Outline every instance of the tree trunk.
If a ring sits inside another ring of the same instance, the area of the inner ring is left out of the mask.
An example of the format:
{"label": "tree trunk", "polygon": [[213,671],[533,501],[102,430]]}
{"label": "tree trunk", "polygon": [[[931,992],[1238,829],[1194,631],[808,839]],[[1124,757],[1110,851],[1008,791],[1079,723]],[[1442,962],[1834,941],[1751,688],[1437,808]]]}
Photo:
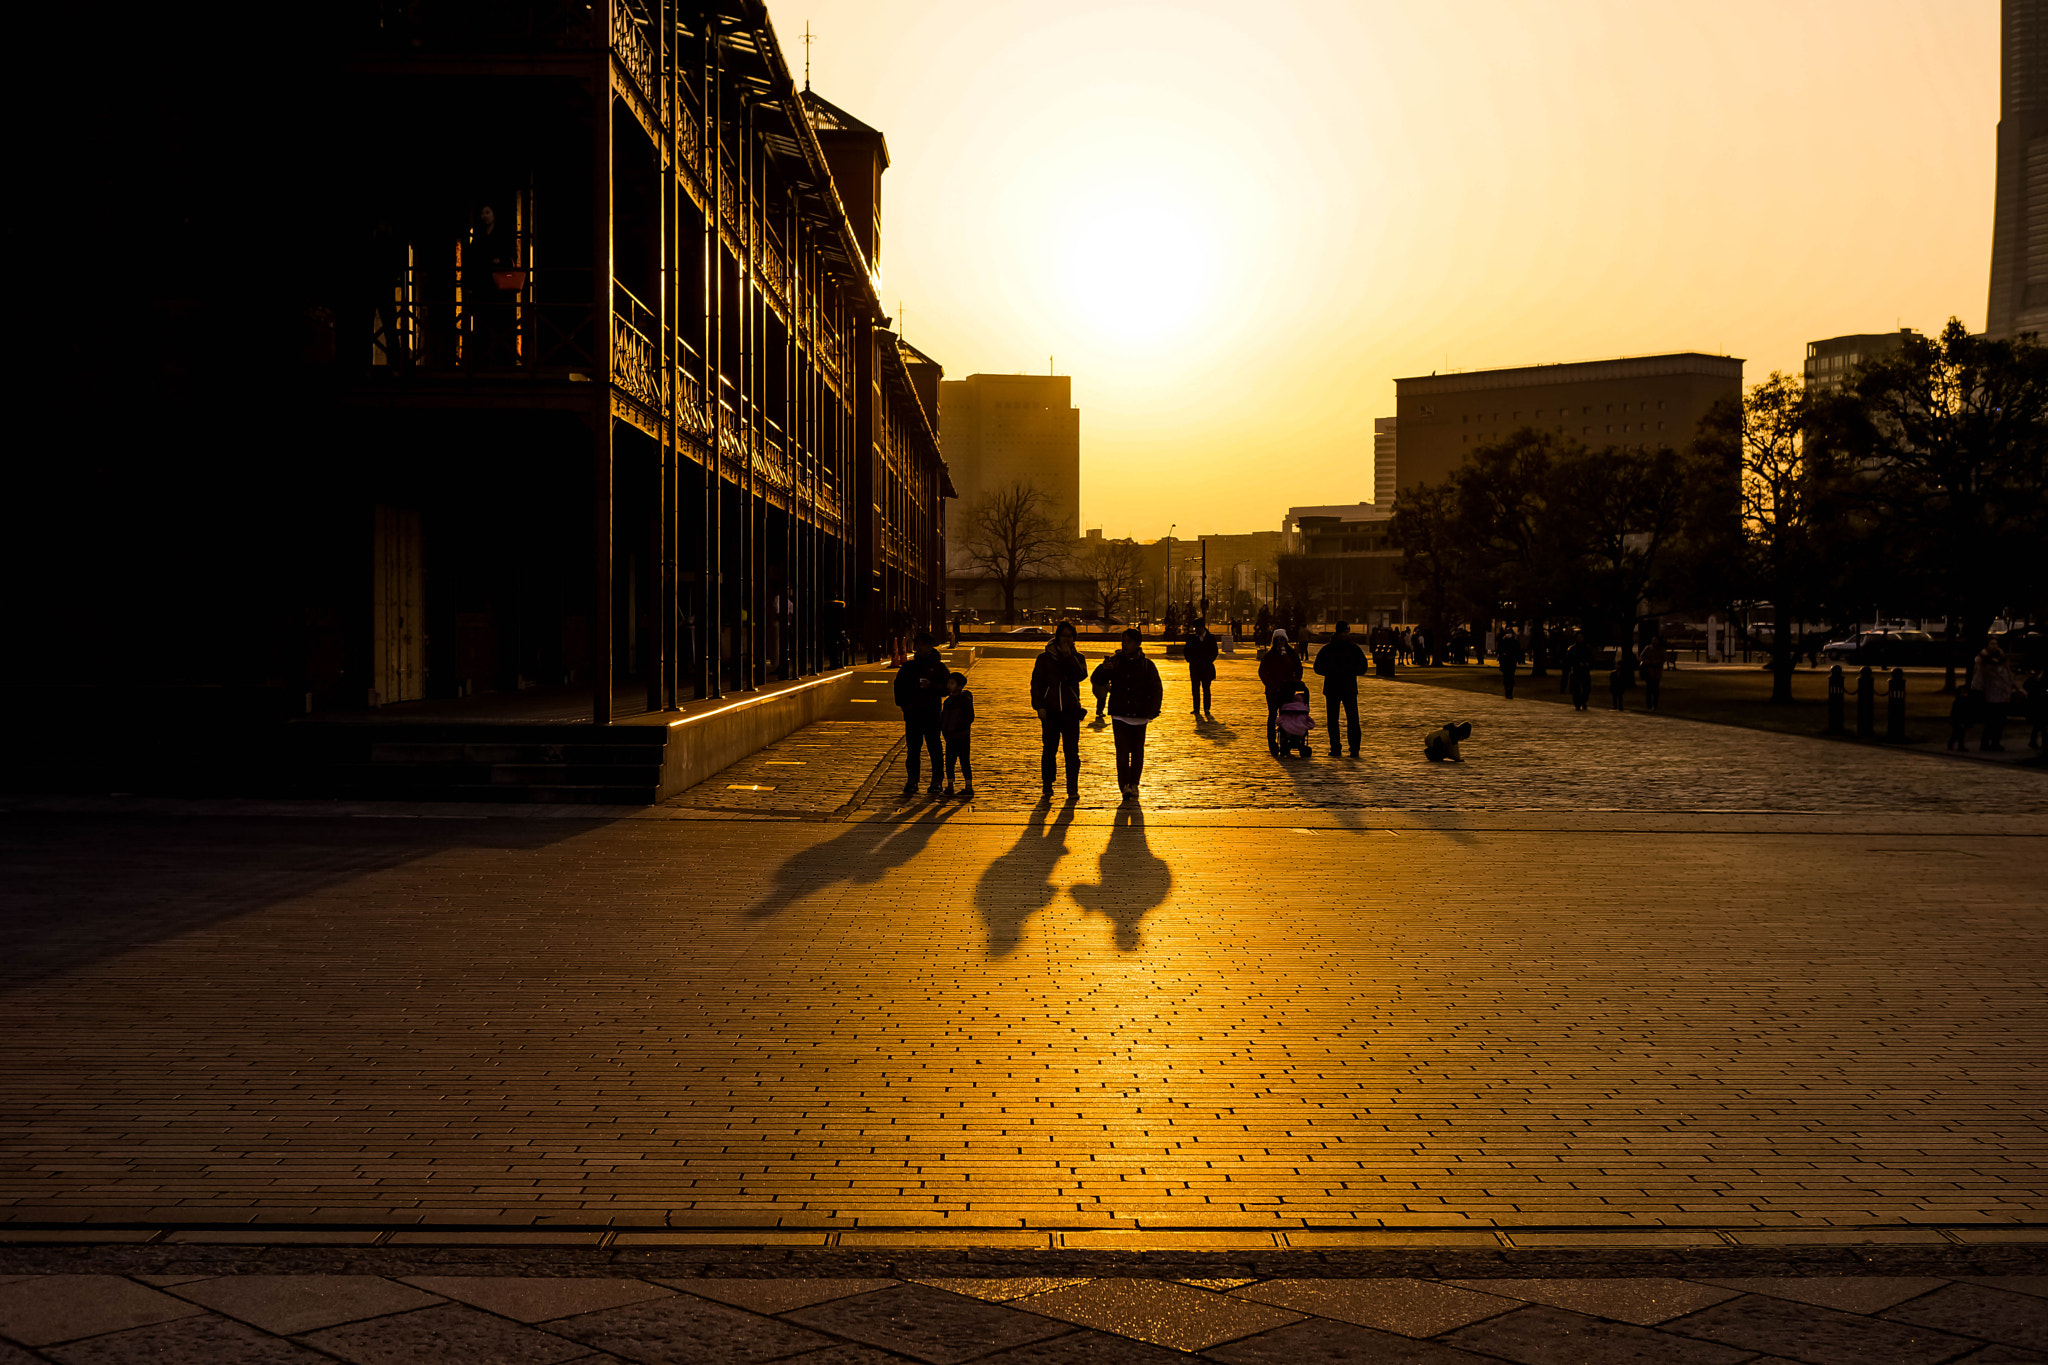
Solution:
{"label": "tree trunk", "polygon": [[1945,679],[1941,695],[1954,695],[1957,689],[1957,674],[1956,647],[1959,622],[1957,616],[1952,612],[1945,616],[1944,645],[1943,653],[1946,661]]}
{"label": "tree trunk", "polygon": [[1773,592],[1775,619],[1772,659],[1772,690],[1770,701],[1774,704],[1789,704],[1793,701],[1792,688],[1792,677],[1796,664],[1796,644],[1791,637],[1791,613],[1782,584],[1778,584]]}
{"label": "tree trunk", "polygon": [[1530,632],[1532,647],[1529,652],[1531,663],[1530,678],[1538,678],[1547,677],[1548,641],[1545,618],[1538,616],[1532,619]]}

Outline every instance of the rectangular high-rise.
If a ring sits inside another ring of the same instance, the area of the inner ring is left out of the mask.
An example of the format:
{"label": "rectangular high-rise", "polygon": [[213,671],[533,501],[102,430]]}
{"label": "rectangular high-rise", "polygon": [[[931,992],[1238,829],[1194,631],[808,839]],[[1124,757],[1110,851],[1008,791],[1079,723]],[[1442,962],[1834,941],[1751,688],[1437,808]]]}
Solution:
{"label": "rectangular high-rise", "polygon": [[963,541],[959,520],[983,497],[1019,482],[1036,486],[1048,497],[1056,524],[1077,541],[1080,537],[1079,412],[1072,406],[1070,376],[1006,374],[973,374],[961,380],[940,383],[941,443],[959,498],[949,505],[948,542],[957,548]]}
{"label": "rectangular high-rise", "polygon": [[1986,334],[1998,340],[2048,330],[2048,0],[2002,0],[2001,107],[1998,129],[1994,230]]}
{"label": "rectangular high-rise", "polygon": [[1399,378],[1396,382],[1400,485],[1441,484],[1478,446],[1500,440],[1523,426],[1547,430],[1594,448],[1612,446],[1681,447],[1694,438],[1700,420],[1715,401],[1742,393],[1742,359],[1694,353],[1671,354]]}

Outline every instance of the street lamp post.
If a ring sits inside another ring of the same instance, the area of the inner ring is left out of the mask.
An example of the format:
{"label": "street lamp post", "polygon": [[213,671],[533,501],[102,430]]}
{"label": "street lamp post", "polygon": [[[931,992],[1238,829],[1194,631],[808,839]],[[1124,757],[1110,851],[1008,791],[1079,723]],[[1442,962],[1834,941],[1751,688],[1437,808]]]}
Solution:
{"label": "street lamp post", "polygon": [[1169,527],[1169,533],[1166,539],[1164,584],[1166,603],[1170,608],[1175,589],[1174,582],[1171,570],[1171,554],[1173,538],[1173,532],[1178,523],[1172,523]]}

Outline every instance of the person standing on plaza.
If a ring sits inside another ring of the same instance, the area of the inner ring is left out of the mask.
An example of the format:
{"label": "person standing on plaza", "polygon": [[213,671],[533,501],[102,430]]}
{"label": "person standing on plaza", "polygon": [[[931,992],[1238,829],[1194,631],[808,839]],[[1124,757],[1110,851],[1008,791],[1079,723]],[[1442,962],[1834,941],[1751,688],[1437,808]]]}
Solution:
{"label": "person standing on plaza", "polygon": [[1669,661],[1669,651],[1660,632],[1653,635],[1643,648],[1639,660],[1645,696],[1645,708],[1653,712],[1659,710],[1662,675]]}
{"label": "person standing on plaza", "polygon": [[1613,710],[1624,710],[1626,693],[1634,687],[1636,662],[1632,649],[1625,643],[1618,647],[1613,668],[1610,673],[1609,684]]}
{"label": "person standing on plaza", "polygon": [[1054,636],[1034,663],[1031,682],[1032,704],[1041,721],[1042,801],[1051,801],[1060,749],[1064,746],[1069,800],[1078,798],[1079,728],[1087,709],[1080,699],[1080,684],[1088,675],[1087,663],[1076,647],[1076,631],[1072,622],[1064,619],[1056,626]]}
{"label": "person standing on plaza", "polygon": [[1268,701],[1268,736],[1269,750],[1276,759],[1280,754],[1278,723],[1279,709],[1294,697],[1301,685],[1302,673],[1301,661],[1291,645],[1285,627],[1275,627],[1271,634],[1271,642],[1259,665],[1259,675]]}
{"label": "person standing on plaza", "polygon": [[1974,680],[1981,699],[1981,726],[1979,752],[2003,752],[2003,731],[2017,682],[2002,648],[1992,640],[1977,657]]}
{"label": "person standing on plaza", "polygon": [[1322,676],[1330,754],[1332,758],[1341,757],[1338,724],[1340,706],[1345,714],[1350,756],[1356,759],[1360,754],[1361,730],[1357,690],[1357,678],[1368,670],[1368,661],[1352,637],[1349,621],[1336,622],[1334,638],[1317,653],[1313,665],[1315,673]]}
{"label": "person standing on plaza", "polygon": [[1504,690],[1504,698],[1510,700],[1514,698],[1517,672],[1523,660],[1523,652],[1519,639],[1511,628],[1501,634],[1496,645],[1496,658]]}
{"label": "person standing on plaza", "polygon": [[955,796],[954,780],[956,769],[961,780],[960,797],[971,801],[973,795],[971,760],[971,729],[974,719],[973,695],[966,685],[967,679],[964,673],[954,671],[948,674],[948,690],[940,714],[940,729],[944,743],[945,763],[945,797]]}
{"label": "person standing on plaza", "polygon": [[941,792],[943,765],[939,717],[948,686],[948,671],[928,630],[918,630],[914,639],[915,652],[897,671],[893,696],[904,717],[906,749],[906,784],[902,794],[906,799],[917,794],[922,753],[928,749],[931,765],[929,794],[936,797]]}
{"label": "person standing on plaza", "polygon": [[1194,715],[1200,720],[1206,713],[1211,720],[1211,686],[1215,677],[1215,664],[1220,645],[1203,621],[1199,623],[1184,648],[1184,655],[1189,669]]}
{"label": "person standing on plaza", "polygon": [[1575,710],[1586,711],[1590,697],[1592,656],[1591,650],[1582,630],[1574,633],[1571,643],[1565,652],[1563,673]]}
{"label": "person standing on plaza", "polygon": [[1134,627],[1124,632],[1120,649],[1110,658],[1109,712],[1117,762],[1119,789],[1128,800],[1137,798],[1143,770],[1147,723],[1159,715],[1163,704],[1163,686],[1156,665],[1142,652],[1142,636]]}

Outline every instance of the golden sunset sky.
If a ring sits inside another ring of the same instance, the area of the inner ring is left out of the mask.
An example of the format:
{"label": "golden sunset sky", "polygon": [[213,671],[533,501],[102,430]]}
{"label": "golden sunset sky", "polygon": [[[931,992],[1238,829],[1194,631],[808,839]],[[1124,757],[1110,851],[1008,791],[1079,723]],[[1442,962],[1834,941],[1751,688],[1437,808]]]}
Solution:
{"label": "golden sunset sky", "polygon": [[1744,356],[1748,383],[1801,365],[1806,341],[1842,333],[1985,323],[1998,99],[1998,9],[1995,0],[1389,0],[1121,5],[1043,0],[781,0],[770,15],[800,80],[808,21],[815,89],[887,135],[893,165],[884,182],[883,296],[912,341],[957,377],[980,371],[1071,373],[1082,418],[1083,524],[1117,536],[1275,529],[1288,506],[1371,496],[1371,419],[1393,414],[1395,376],[1681,350]]}

